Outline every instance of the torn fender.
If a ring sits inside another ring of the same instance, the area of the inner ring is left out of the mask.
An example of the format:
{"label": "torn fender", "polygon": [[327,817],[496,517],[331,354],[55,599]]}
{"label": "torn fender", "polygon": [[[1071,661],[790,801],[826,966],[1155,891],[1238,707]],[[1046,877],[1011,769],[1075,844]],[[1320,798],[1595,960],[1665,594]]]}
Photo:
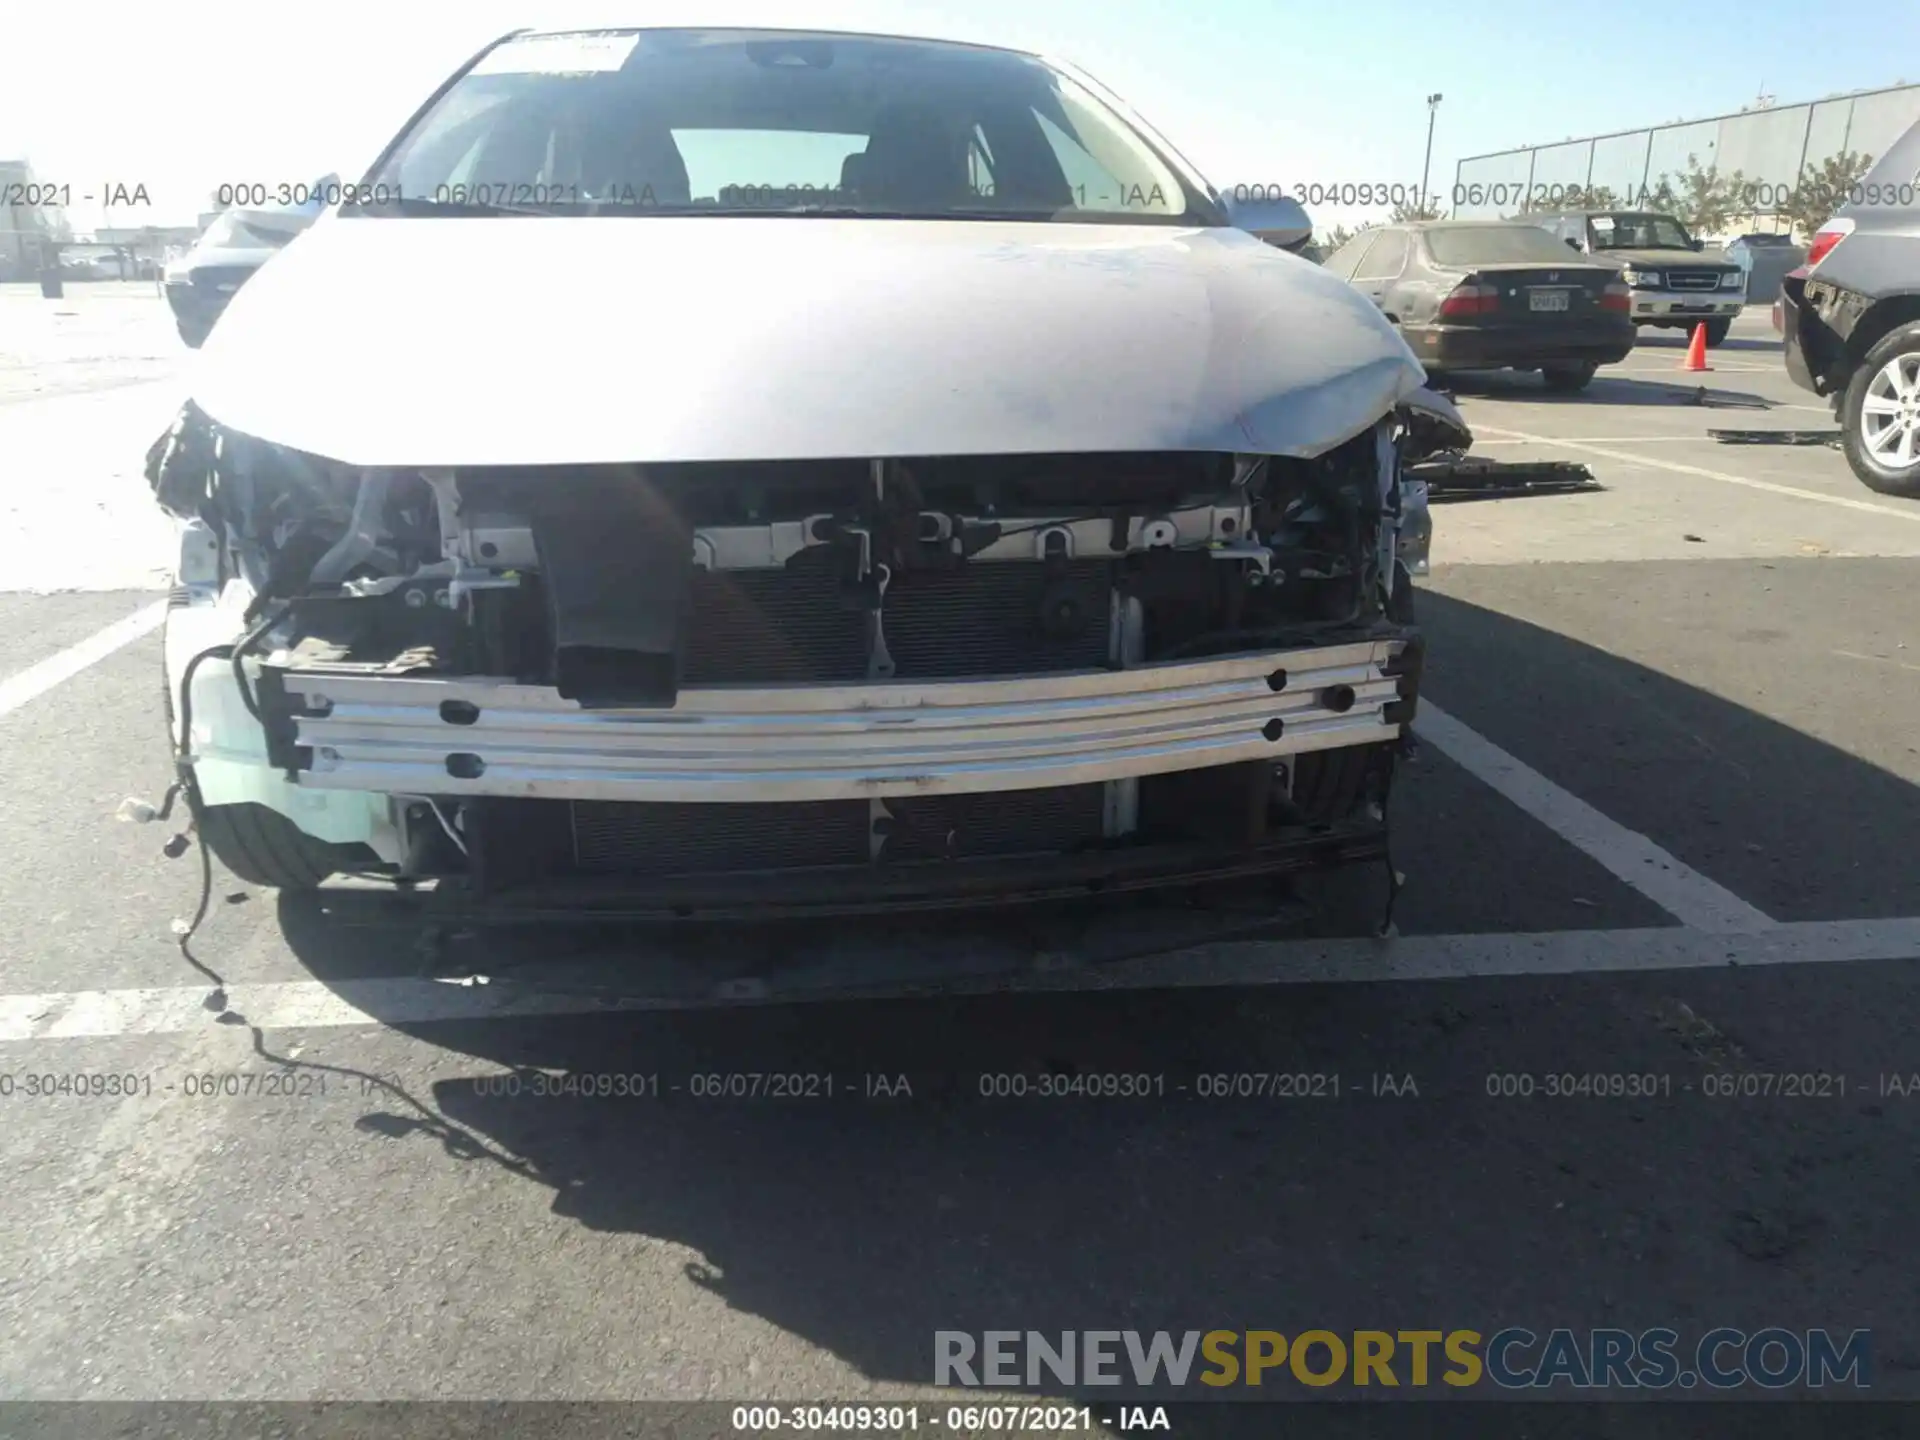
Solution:
{"label": "torn fender", "polygon": [[1472,432],[1458,409],[1451,400],[1430,388],[1422,387],[1406,397],[1399,404],[1398,411],[1408,434],[1403,456],[1404,463],[1413,464],[1436,456],[1464,453],[1472,446]]}
{"label": "torn fender", "polygon": [[1419,472],[1420,462],[1461,455],[1472,445],[1472,433],[1452,400],[1425,386],[1403,399],[1395,410],[1401,426],[1397,538],[1395,542],[1396,555],[1411,576],[1429,574],[1433,525],[1429,505],[1432,497],[1427,476]]}

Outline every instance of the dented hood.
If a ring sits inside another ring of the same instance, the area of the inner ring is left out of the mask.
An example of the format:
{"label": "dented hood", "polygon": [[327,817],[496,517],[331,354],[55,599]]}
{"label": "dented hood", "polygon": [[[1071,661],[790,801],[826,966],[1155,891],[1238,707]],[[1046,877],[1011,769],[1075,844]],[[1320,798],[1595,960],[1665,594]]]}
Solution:
{"label": "dented hood", "polygon": [[1084,451],[1191,450],[1317,455],[1364,429],[1425,381],[1420,364],[1375,307],[1336,276],[1234,229],[776,217],[536,217],[389,219],[327,215],[241,290],[194,363],[193,396],[217,422],[260,438],[354,464],[416,466],[786,459]]}

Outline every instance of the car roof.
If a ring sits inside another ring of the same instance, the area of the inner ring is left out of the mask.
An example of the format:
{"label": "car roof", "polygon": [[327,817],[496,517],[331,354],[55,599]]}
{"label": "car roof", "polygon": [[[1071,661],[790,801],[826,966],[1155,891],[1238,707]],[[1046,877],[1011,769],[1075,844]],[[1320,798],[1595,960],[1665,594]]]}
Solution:
{"label": "car roof", "polygon": [[1603,215],[1645,215],[1677,219],[1673,212],[1643,207],[1617,206],[1611,207],[1524,212],[1516,218],[1523,221],[1535,218],[1560,218],[1589,217]]}
{"label": "car roof", "polygon": [[1401,222],[1407,229],[1424,230],[1438,228],[1475,229],[1538,228],[1534,217],[1526,216],[1509,219],[1483,220],[1437,220],[1410,222]]}
{"label": "car roof", "polygon": [[564,35],[693,32],[721,35],[778,37],[796,39],[860,40],[929,45],[1019,56],[1034,59],[1042,58],[1034,52],[1009,47],[932,36],[872,31],[856,31],[821,28],[702,23],[690,17],[685,23],[622,24],[597,26],[569,26],[552,29],[529,28],[509,32],[494,43],[516,38],[544,38]]}

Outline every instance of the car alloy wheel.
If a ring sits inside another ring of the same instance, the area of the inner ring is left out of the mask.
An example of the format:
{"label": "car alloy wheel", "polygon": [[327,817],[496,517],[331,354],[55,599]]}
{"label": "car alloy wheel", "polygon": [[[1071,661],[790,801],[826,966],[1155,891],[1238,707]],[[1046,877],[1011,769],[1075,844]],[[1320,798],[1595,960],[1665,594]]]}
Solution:
{"label": "car alloy wheel", "polygon": [[1837,399],[1836,415],[1841,424],[1843,451],[1856,476],[1871,489],[1886,494],[1920,498],[1920,319],[1898,325],[1878,340],[1855,367]]}
{"label": "car alloy wheel", "polygon": [[1869,380],[1861,406],[1860,428],[1862,448],[1878,463],[1889,471],[1905,470],[1920,461],[1920,351],[1893,355]]}

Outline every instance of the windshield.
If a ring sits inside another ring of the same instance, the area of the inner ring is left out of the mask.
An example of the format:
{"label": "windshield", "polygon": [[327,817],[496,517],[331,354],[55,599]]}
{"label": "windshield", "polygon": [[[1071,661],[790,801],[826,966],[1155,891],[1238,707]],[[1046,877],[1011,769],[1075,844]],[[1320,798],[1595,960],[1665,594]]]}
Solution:
{"label": "windshield", "polygon": [[1592,216],[1590,222],[1594,250],[1637,249],[1692,249],[1692,239],[1677,221],[1665,215],[1624,213]]}
{"label": "windshield", "polygon": [[491,49],[405,134],[344,213],[383,215],[541,213],[600,215],[823,213],[929,218],[1093,219],[1105,222],[1194,223],[1198,198],[1137,132],[1085,88],[1030,56],[950,44],[861,37],[730,31],[653,30],[588,32],[512,38]]}
{"label": "windshield", "polygon": [[1561,241],[1544,229],[1534,225],[1461,225],[1431,227],[1426,232],[1427,247],[1435,263],[1450,266],[1470,266],[1478,264],[1535,262],[1556,265],[1576,264],[1579,258]]}

